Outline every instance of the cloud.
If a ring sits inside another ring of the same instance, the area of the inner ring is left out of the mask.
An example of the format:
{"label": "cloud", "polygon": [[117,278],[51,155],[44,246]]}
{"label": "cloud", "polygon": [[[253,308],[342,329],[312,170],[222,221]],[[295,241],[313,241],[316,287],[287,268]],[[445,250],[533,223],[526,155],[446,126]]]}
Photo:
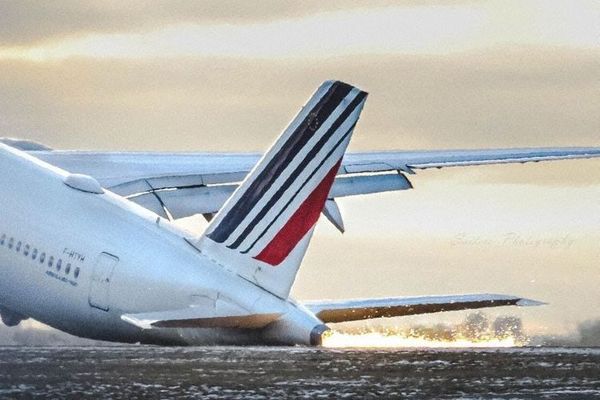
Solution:
{"label": "cloud", "polygon": [[[363,2],[352,0],[336,0],[325,2],[310,0],[301,2],[273,0],[263,0],[255,2],[224,0],[193,1],[189,0],[158,0],[151,2],[137,0],[127,1],[107,0],[95,2],[83,2],[75,0],[56,2],[40,2],[32,0],[17,1],[0,1],[0,43],[5,46],[47,42],[51,40],[91,34],[108,33],[138,32],[176,24],[249,24],[283,19],[298,18],[325,12],[362,8],[367,8]],[[395,4],[404,6],[435,5],[452,5],[470,3],[466,1],[440,0],[435,1],[421,0],[402,1],[376,0],[369,2],[369,8],[390,6]]]}
{"label": "cloud", "polygon": [[266,20],[291,14],[296,7],[288,3],[275,1],[262,2],[263,7],[258,7],[253,3],[222,1],[206,1],[202,2],[186,1],[157,1],[150,3],[143,1],[135,1],[122,2],[118,1],[86,2],[69,0],[58,3],[49,2],[23,1],[18,2],[2,1],[0,8],[0,37],[3,44],[19,44],[46,41],[53,38],[61,38],[94,33],[133,32],[158,26],[184,22],[196,22],[219,21],[232,23],[244,21]]}
{"label": "cloud", "polygon": [[[46,9],[40,21],[30,21],[26,12],[14,12],[8,3],[5,13],[6,25],[17,24],[26,31],[22,36],[27,37],[27,26],[36,31],[47,27],[43,41],[18,45],[8,40],[0,49],[0,59],[15,59],[42,62],[66,60],[78,57],[124,59],[223,57],[280,58],[332,57],[362,54],[439,54],[516,45],[527,46],[559,46],[580,49],[596,49],[600,26],[596,23],[600,15],[600,8],[592,2],[580,1],[575,8],[560,1],[495,1],[479,3],[443,2],[414,2],[394,4],[387,1],[365,4],[340,0],[324,6],[302,3],[266,3],[257,6],[253,3],[228,3],[184,2],[154,3],[150,10],[140,9],[142,3],[97,3],[59,8],[59,18],[52,18],[53,8]],[[67,21],[77,21],[68,34],[73,22],[62,25],[63,36],[52,33],[53,24],[49,22],[80,11],[84,16],[67,16]],[[12,34],[19,30],[12,26],[6,31]],[[88,23],[79,27],[82,20]]]}
{"label": "cloud", "polygon": [[394,7],[342,11],[313,15],[302,18],[269,21],[257,23],[192,23],[184,20],[172,25],[161,25],[135,32],[98,33],[86,35],[82,34],[32,46],[10,47],[0,48],[0,59],[20,59],[38,62],[62,60],[78,57],[123,59],[136,59],[221,56],[225,57],[278,58],[324,57],[353,54],[382,54],[392,52],[427,53],[444,53],[471,48],[479,43],[471,38],[479,37],[486,15],[479,7]]}
{"label": "cloud", "polygon": [[0,127],[2,135],[34,139],[57,148],[153,150],[221,150],[260,151],[266,148],[317,86],[325,79],[341,79],[358,85],[371,93],[351,146],[351,150],[398,149],[422,149],[552,146],[598,146],[600,95],[600,52],[559,49],[516,48],[508,50],[481,51],[441,56],[401,56],[343,57],[302,61],[231,59],[217,58],[143,61],[77,60],[61,63],[36,64],[0,61]]}

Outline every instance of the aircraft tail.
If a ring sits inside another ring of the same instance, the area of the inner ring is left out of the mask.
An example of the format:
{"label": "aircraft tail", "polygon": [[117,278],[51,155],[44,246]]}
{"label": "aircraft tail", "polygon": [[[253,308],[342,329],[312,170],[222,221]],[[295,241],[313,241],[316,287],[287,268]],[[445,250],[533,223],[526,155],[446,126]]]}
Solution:
{"label": "aircraft tail", "polygon": [[287,298],[313,232],[316,223],[323,208],[367,96],[366,92],[339,81],[326,81],[318,89],[225,204],[202,236],[195,244],[198,249],[224,267],[280,297]]}

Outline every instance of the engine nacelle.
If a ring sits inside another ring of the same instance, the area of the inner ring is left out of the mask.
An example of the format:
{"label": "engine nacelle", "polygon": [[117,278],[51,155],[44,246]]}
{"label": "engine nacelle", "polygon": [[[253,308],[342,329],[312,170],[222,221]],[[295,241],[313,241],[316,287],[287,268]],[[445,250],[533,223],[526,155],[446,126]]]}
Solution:
{"label": "engine nacelle", "polygon": [[289,311],[276,321],[268,325],[263,332],[263,336],[266,341],[279,345],[305,345],[318,346],[322,344],[322,338],[324,333],[330,330],[326,325],[307,309],[300,304],[289,305]]}
{"label": "engine nacelle", "polygon": [[21,321],[28,319],[29,318],[21,314],[11,311],[3,307],[0,307],[0,314],[2,321],[5,325],[9,327],[13,327],[19,325]]}

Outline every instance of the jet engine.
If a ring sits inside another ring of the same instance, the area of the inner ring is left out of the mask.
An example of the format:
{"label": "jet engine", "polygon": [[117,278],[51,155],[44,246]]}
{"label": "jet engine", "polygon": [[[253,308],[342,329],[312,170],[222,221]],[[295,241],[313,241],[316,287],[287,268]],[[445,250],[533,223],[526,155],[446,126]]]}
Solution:
{"label": "jet engine", "polygon": [[21,321],[28,319],[29,318],[21,314],[11,311],[3,307],[0,307],[0,314],[2,321],[5,325],[9,327],[13,327],[19,325]]}
{"label": "jet engine", "polygon": [[331,329],[326,325],[307,309],[303,305],[295,304],[293,308],[277,320],[268,325],[263,332],[263,336],[266,341],[279,345],[295,345],[299,344],[315,346],[321,346],[323,335]]}

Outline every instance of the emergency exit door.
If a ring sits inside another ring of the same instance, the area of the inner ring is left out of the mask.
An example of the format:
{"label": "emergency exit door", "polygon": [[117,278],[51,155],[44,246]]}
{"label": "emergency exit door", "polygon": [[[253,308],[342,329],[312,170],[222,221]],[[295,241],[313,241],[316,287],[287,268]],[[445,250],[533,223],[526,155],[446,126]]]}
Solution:
{"label": "emergency exit door", "polygon": [[107,253],[101,253],[95,263],[92,275],[89,297],[89,305],[104,311],[108,311],[110,307],[110,286],[113,273],[116,266],[119,260],[117,257]]}

